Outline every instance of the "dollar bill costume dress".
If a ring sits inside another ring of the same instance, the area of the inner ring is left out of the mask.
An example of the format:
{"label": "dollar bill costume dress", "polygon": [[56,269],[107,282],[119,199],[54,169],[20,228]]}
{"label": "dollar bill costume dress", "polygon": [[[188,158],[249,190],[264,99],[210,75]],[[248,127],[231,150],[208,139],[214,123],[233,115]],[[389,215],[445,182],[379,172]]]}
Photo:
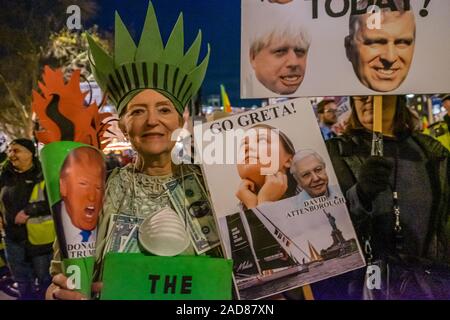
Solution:
{"label": "dollar bill costume dress", "polygon": [[[151,217],[163,208],[173,208],[165,183],[181,177],[181,169],[177,167],[174,173],[162,176],[151,176],[138,172],[133,169],[133,165],[130,164],[121,169],[116,169],[109,178],[103,212],[99,222],[99,239],[102,239],[98,245],[96,250],[107,251],[106,244],[108,236],[108,227],[111,223],[111,216],[115,214],[125,215],[135,217],[140,220]],[[183,174],[192,173],[200,174],[200,170],[193,166],[185,165]],[[191,244],[183,254],[195,254]],[[132,252],[137,250],[130,250]]]}

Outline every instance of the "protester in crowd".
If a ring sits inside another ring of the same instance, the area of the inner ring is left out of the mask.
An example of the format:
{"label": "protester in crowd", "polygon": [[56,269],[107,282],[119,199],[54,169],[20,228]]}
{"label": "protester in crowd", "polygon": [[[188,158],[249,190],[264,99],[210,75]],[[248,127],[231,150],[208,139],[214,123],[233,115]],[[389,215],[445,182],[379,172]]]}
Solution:
{"label": "protester in crowd", "polygon": [[285,4],[290,2],[293,0],[267,0],[271,3]]}
{"label": "protester in crowd", "polygon": [[225,245],[230,245],[226,248],[233,259],[235,274],[238,274],[237,281],[253,276],[271,274],[280,268],[287,268],[295,266],[295,262],[281,246],[271,231],[264,224],[252,209],[264,203],[273,202],[296,195],[296,183],[289,170],[295,150],[291,140],[281,131],[268,125],[259,124],[248,129],[241,142],[237,168],[241,180],[236,195],[239,202],[237,213],[226,216],[226,226],[229,236],[229,241],[225,241]]}
{"label": "protester in crowd", "polygon": [[336,134],[333,130],[333,125],[337,124],[337,106],[334,99],[323,99],[317,106],[317,112],[319,116],[319,126],[321,131],[322,137],[326,140],[336,136]]}
{"label": "protester in crowd", "polygon": [[68,248],[75,248],[77,244],[82,243],[88,246],[96,241],[96,230],[99,214],[102,208],[105,186],[105,181],[106,171],[104,157],[98,150],[90,147],[80,147],[71,151],[65,160],[61,168],[59,181],[61,200],[52,205],[52,209],[54,214],[59,243],[63,249],[63,257],[70,257],[70,251],[76,251]]}
{"label": "protester in crowd", "polygon": [[[11,295],[8,289],[12,288],[13,281],[8,267],[5,252],[4,237],[5,235],[3,219],[3,211],[1,200],[0,203],[0,291],[2,291],[9,295]],[[12,295],[19,298],[20,294],[14,288],[15,294]]]}
{"label": "protester in crowd", "polygon": [[[132,83],[127,87],[116,87],[119,82],[109,83],[114,74],[119,75],[114,69],[110,70],[97,64],[97,59],[103,59],[106,53],[89,37],[90,49],[93,56],[93,67],[98,81],[103,90],[108,91],[117,107],[120,118],[120,127],[138,155],[133,163],[112,172],[108,179],[104,206],[99,218],[96,253],[97,261],[95,280],[101,281],[101,272],[106,245],[108,224],[112,215],[118,213],[141,218],[149,218],[162,209],[172,205],[164,184],[174,179],[182,179],[186,174],[194,173],[201,177],[199,168],[189,165],[174,165],[171,152],[176,142],[172,138],[173,132],[183,126],[183,122],[189,121],[188,116],[182,116],[186,105],[201,85],[208,62],[209,54],[199,66],[196,65],[196,57],[186,58],[180,66],[180,59],[172,60],[174,47],[166,46],[166,50],[163,49],[153,7],[150,2],[144,29],[136,56],[142,55],[143,59],[134,61],[135,55],[121,63],[139,64],[139,71],[146,67],[152,67],[142,77],[141,81],[136,77],[128,78]],[[53,283],[47,290],[47,299],[85,299],[80,293],[68,290],[66,283],[67,278],[63,275],[58,251],[52,264]],[[121,33],[116,31],[115,58],[121,50],[128,52],[129,48],[123,46],[125,42]],[[158,47],[153,43],[150,47],[145,44],[147,37],[160,44],[160,56],[155,51]],[[182,254],[195,255],[192,243]],[[97,292],[101,287],[101,282],[95,282],[92,291]],[[164,68],[178,69],[174,72],[164,72]],[[200,45],[198,37],[194,46]],[[184,83],[192,83],[183,89]],[[162,59],[167,58],[164,62],[152,59]],[[158,69],[162,69],[159,73],[162,77],[158,78]],[[154,22],[152,29],[147,27]],[[183,41],[179,38],[171,41]],[[116,19],[116,25],[121,22]],[[105,74],[112,74],[104,78]],[[171,84],[168,88],[167,83]]]}
{"label": "protester in crowd", "polygon": [[[35,155],[35,147],[33,141],[26,139],[16,139],[11,142],[8,149],[8,161],[4,164],[0,178],[1,200],[4,208],[6,255],[11,272],[19,290],[21,299],[43,298],[43,294],[50,283],[49,269],[52,252],[51,243],[38,245],[34,245],[30,243],[26,227],[27,222],[31,217],[46,216],[51,214],[43,188],[39,190],[39,186],[43,186],[43,177],[40,164]],[[31,196],[34,188],[42,196],[36,201],[31,202]],[[39,284],[37,289],[34,285],[36,277]]]}
{"label": "protester in crowd", "polygon": [[[370,12],[363,14],[351,15],[349,23],[349,34],[345,39],[345,45],[347,57],[352,64],[355,73],[361,84],[372,90],[379,92],[387,92],[395,90],[403,83],[407,76],[413,60],[415,46],[416,26],[414,14],[410,7],[409,3],[402,0],[393,0],[398,11],[391,11],[391,6],[385,6],[380,8],[381,20],[380,28],[371,28],[367,22],[374,13]],[[359,10],[369,7],[371,1],[365,0],[361,0],[356,3],[356,8]]]}
{"label": "protester in crowd", "polygon": [[[413,299],[448,298],[449,272],[444,273],[450,264],[448,223],[449,215],[449,152],[437,141],[416,131],[413,118],[406,105],[405,96],[383,96],[383,119],[382,123],[384,152],[384,156],[371,156],[372,131],[373,127],[373,97],[353,97],[351,101],[352,115],[345,135],[329,140],[327,144],[331,159],[342,190],[346,197],[351,217],[361,242],[366,250],[366,257],[369,263],[376,263],[384,271],[389,266],[390,274],[381,273],[382,290],[371,290],[366,287],[362,270],[321,282],[314,286],[316,297],[324,299],[360,299],[369,295],[389,299]],[[433,268],[438,263],[441,272],[437,274]],[[428,270],[428,277],[422,270]]]}
{"label": "protester in crowd", "polygon": [[443,96],[442,103],[443,107],[445,108],[447,113],[444,117],[445,121],[448,123],[450,123],[450,94]]}
{"label": "protester in crowd", "polygon": [[424,133],[430,135],[436,139],[440,142],[450,151],[450,95],[445,95],[442,99],[442,105],[446,111],[446,113],[443,118],[443,121],[439,121],[432,124],[427,128],[424,128]]}
{"label": "protester in crowd", "polygon": [[[442,104],[446,111],[446,113],[444,116],[444,120],[447,126],[447,135],[449,138],[450,140],[450,95],[447,95],[443,98],[442,103]],[[447,144],[446,145],[447,149],[449,149],[450,151],[450,142]]]}

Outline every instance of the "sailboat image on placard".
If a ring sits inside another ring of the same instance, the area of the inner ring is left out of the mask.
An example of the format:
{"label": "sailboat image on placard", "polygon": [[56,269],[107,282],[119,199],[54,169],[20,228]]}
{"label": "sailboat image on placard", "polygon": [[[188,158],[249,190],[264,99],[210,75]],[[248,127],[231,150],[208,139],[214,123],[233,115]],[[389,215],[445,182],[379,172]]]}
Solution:
{"label": "sailboat image on placard", "polygon": [[310,255],[309,254],[310,262],[307,264],[310,266],[319,265],[323,264],[323,259],[322,257],[308,239],[308,244]]}

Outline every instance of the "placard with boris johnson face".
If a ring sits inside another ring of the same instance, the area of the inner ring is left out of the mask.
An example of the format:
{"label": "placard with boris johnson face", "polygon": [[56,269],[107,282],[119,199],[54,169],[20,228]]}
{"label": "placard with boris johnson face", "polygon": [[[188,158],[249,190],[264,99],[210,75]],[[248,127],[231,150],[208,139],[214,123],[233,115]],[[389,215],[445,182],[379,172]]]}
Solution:
{"label": "placard with boris johnson face", "polygon": [[95,103],[86,106],[84,99],[86,94],[80,91],[80,71],[75,71],[67,82],[65,81],[61,69],[55,70],[45,67],[42,81],[39,85],[40,91],[33,91],[33,101],[32,108],[38,120],[35,133],[38,141],[46,145],[41,149],[40,157],[49,203],[51,207],[64,272],[69,279],[68,283],[87,297],[90,297],[93,268],[96,250],[96,232],[99,215],[102,208],[105,189],[106,167],[103,154],[101,148],[106,145],[103,133],[109,126],[101,122],[111,115],[107,113],[100,114]]}

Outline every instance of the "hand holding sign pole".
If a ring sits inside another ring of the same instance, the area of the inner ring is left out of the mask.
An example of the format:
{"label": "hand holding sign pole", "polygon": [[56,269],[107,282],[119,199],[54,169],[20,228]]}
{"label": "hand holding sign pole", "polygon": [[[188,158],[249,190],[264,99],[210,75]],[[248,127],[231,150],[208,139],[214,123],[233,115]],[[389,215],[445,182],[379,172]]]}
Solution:
{"label": "hand holding sign pole", "polygon": [[382,110],[383,96],[374,96],[373,101],[373,134],[372,143],[371,156],[383,156],[383,141],[382,118]]}

